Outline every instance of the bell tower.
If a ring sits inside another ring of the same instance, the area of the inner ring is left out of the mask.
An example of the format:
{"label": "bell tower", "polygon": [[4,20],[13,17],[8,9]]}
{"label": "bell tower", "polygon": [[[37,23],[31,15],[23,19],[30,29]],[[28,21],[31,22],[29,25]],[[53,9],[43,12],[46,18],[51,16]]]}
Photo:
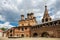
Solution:
{"label": "bell tower", "polygon": [[24,15],[21,15],[21,20],[24,20]]}
{"label": "bell tower", "polygon": [[44,15],[42,19],[42,23],[48,22],[51,21],[51,18],[48,13],[47,6],[45,4],[45,10]]}

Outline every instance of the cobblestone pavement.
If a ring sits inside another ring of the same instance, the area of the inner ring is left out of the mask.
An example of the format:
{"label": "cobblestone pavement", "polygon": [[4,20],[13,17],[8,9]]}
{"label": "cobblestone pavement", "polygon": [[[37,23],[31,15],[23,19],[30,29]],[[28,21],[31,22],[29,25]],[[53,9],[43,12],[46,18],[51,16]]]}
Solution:
{"label": "cobblestone pavement", "polygon": [[60,38],[12,38],[0,37],[0,40],[60,40]]}

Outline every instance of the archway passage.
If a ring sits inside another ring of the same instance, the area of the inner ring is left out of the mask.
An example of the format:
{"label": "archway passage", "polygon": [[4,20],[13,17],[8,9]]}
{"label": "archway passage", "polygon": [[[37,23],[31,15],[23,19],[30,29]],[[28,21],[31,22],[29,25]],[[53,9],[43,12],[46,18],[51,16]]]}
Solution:
{"label": "archway passage", "polygon": [[48,33],[47,32],[43,32],[45,33],[42,33],[41,37],[50,37]]}
{"label": "archway passage", "polygon": [[24,34],[22,34],[21,37],[24,37]]}
{"label": "archway passage", "polygon": [[37,37],[38,35],[39,34],[35,33],[34,32],[33,37]]}
{"label": "archway passage", "polygon": [[12,34],[9,35],[12,37]]}

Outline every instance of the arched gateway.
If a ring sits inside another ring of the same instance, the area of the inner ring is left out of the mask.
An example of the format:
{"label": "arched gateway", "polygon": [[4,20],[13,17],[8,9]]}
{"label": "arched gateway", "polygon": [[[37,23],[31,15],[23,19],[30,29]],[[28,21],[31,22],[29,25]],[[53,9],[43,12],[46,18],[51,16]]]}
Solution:
{"label": "arched gateway", "polygon": [[50,33],[44,32],[41,34],[41,37],[50,37],[49,34]]}
{"label": "arched gateway", "polygon": [[37,37],[39,35],[37,33],[33,33],[33,37]]}

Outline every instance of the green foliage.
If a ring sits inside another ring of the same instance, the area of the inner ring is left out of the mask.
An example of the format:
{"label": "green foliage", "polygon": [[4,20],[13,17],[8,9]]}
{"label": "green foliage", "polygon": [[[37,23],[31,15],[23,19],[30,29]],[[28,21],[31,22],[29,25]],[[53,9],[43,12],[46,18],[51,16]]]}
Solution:
{"label": "green foliage", "polygon": [[0,28],[0,29],[4,31],[8,29],[6,28],[2,27],[4,28]]}

